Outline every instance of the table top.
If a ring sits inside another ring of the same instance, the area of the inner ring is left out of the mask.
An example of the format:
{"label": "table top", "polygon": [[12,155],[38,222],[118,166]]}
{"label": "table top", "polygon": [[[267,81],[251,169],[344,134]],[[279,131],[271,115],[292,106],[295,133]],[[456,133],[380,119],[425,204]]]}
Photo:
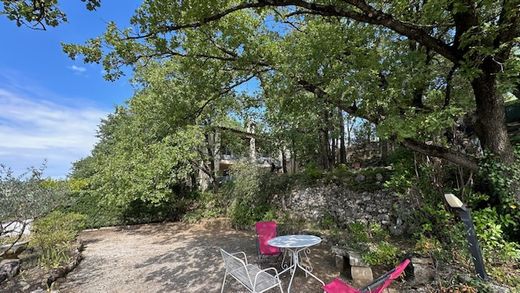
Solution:
{"label": "table top", "polygon": [[281,248],[296,248],[309,247],[318,244],[322,241],[321,238],[313,235],[288,235],[276,237],[268,241],[268,245]]}

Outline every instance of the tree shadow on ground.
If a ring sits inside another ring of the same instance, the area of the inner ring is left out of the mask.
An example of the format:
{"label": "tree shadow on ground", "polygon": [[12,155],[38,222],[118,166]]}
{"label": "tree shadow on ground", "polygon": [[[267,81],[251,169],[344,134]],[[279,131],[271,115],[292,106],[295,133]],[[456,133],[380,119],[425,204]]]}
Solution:
{"label": "tree shadow on ground", "polygon": [[[232,252],[244,251],[250,263],[256,263],[256,241],[254,232],[233,230],[224,224],[214,221],[203,225],[199,224],[192,225],[181,223],[152,224],[94,231],[81,234],[85,241],[90,241],[84,252],[85,258],[76,271],[70,274],[67,281],[63,285],[62,292],[196,292],[219,292],[225,271],[219,248]],[[327,245],[322,244],[311,249],[311,261],[315,268],[314,273],[326,283],[338,274],[332,265],[331,253]],[[293,283],[292,292],[321,292],[321,284],[310,277],[306,278],[303,273],[298,272]],[[248,292],[235,279],[227,278],[225,292]],[[286,273],[282,277],[284,291],[286,291],[290,276]]]}

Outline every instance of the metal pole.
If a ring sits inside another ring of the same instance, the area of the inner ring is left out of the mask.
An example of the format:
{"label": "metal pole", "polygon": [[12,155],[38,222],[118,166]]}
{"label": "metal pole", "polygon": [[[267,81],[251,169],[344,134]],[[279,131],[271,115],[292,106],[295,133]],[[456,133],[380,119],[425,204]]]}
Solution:
{"label": "metal pole", "polygon": [[470,211],[467,207],[463,206],[456,209],[461,219],[466,227],[466,234],[469,246],[469,248],[476,271],[480,279],[485,280],[489,279],[486,273],[480,247],[477,239],[473,222],[471,216]]}

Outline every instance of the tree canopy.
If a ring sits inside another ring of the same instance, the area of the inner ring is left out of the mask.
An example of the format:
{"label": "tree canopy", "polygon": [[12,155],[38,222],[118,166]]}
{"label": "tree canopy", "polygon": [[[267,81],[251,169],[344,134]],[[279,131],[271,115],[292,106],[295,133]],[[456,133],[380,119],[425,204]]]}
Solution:
{"label": "tree canopy", "polygon": [[[25,25],[31,28],[45,30],[47,26],[55,27],[62,23],[67,21],[67,17],[65,12],[61,10],[58,0],[2,0],[0,3],[2,6],[0,10],[0,15],[6,15],[9,20],[15,21],[17,26]],[[80,1],[85,2],[86,8],[91,11],[99,7],[101,3],[101,0],[82,0]]]}
{"label": "tree canopy", "polygon": [[[193,96],[197,103],[187,98],[171,104],[170,109],[182,114],[185,105],[199,104],[202,109],[227,101],[238,100],[239,112],[260,113],[271,134],[286,138],[279,145],[291,145],[291,133],[318,135],[323,155],[322,161],[330,160],[330,151],[339,146],[328,143],[339,135],[339,122],[348,114],[374,124],[381,139],[394,140],[415,151],[441,158],[473,171],[478,170],[482,150],[487,151],[506,164],[511,164],[515,159],[505,122],[504,96],[514,92],[518,85],[519,53],[518,47],[520,10],[518,1],[412,1],[294,1],[276,0],[242,1],[175,1],[145,0],[131,20],[132,28],[119,29],[115,23],[110,23],[105,34],[87,41],[84,45],[64,44],[64,49],[72,59],[80,56],[87,62],[99,62],[104,65],[107,79],[117,79],[123,74],[122,67],[131,66],[137,71],[150,66],[163,68],[157,82],[167,86],[171,76],[186,76],[173,90],[182,89],[181,96]],[[235,91],[236,86],[253,80],[259,84],[258,92],[246,98]],[[479,145],[470,143],[473,136],[478,138]],[[188,84],[190,93],[184,89]]]}

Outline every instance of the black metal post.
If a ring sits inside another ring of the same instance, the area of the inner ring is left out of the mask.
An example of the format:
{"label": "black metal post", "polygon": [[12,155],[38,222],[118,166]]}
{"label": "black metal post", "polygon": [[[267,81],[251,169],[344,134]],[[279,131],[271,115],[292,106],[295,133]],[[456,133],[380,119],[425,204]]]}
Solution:
{"label": "black metal post", "polygon": [[470,211],[467,207],[463,206],[456,209],[461,219],[466,227],[466,234],[469,246],[469,248],[476,271],[480,279],[485,280],[489,279],[486,273],[480,247],[477,239],[473,222],[471,216]]}

